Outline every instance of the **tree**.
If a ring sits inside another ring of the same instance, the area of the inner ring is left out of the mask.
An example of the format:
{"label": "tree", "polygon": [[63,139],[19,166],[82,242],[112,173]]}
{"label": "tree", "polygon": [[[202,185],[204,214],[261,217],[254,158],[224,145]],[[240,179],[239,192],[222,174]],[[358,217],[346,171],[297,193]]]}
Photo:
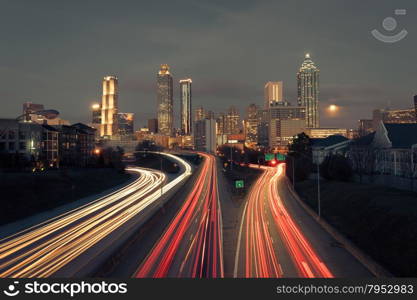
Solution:
{"label": "tree", "polygon": [[311,172],[312,168],[312,155],[311,142],[309,136],[303,133],[297,135],[289,146],[288,156],[286,160],[286,166],[287,164],[286,172],[291,181],[295,180],[292,178],[294,163],[295,165],[294,173],[296,181],[301,181],[306,180],[309,176]]}

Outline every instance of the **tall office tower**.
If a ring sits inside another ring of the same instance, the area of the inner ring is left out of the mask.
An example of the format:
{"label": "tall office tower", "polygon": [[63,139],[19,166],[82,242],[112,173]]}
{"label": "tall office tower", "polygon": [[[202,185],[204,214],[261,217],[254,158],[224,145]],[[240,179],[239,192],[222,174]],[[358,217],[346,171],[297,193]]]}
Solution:
{"label": "tall office tower", "polygon": [[92,113],[92,122],[90,122],[94,125],[100,125],[101,123],[101,105],[99,103],[95,103],[91,105]]}
{"label": "tall office tower", "polygon": [[216,125],[217,129],[216,131],[217,135],[223,135],[227,133],[225,133],[226,121],[226,117],[224,113],[219,113],[218,117],[216,119]]}
{"label": "tall office tower", "polygon": [[102,104],[101,108],[102,112],[101,119],[101,131],[100,136],[108,136],[110,137],[118,133],[118,129],[117,124],[118,102],[118,81],[117,77],[113,76],[106,76],[103,80],[103,85]]}
{"label": "tall office tower", "polygon": [[225,134],[239,134],[240,132],[240,116],[237,110],[234,106],[231,106],[226,116],[225,129],[224,127]]}
{"label": "tall office tower", "polygon": [[246,123],[246,140],[248,144],[253,144],[253,145],[257,144],[258,140],[258,126],[259,122],[258,113],[258,106],[255,104],[250,104],[247,109]]}
{"label": "tall office tower", "polygon": [[197,122],[197,121],[205,119],[206,113],[203,107],[201,106],[197,108],[196,107],[195,112],[194,121]]}
{"label": "tall office tower", "polygon": [[95,103],[91,105],[92,114],[91,127],[95,128],[96,130],[96,135],[98,136],[100,135],[101,121],[101,117],[102,113],[101,110],[101,106],[99,103]]}
{"label": "tall office tower", "polygon": [[217,147],[216,132],[216,120],[212,119],[204,118],[206,119],[199,120],[195,122],[194,139],[195,150],[205,151],[210,153],[214,153]]}
{"label": "tall office tower", "polygon": [[118,134],[121,136],[126,136],[133,135],[134,131],[134,113],[119,113],[117,114]]}
{"label": "tall office tower", "polygon": [[192,131],[192,94],[191,90],[192,80],[190,79],[184,79],[179,81],[180,85],[181,117],[181,134],[184,135],[191,135]]}
{"label": "tall office tower", "polygon": [[299,106],[278,106],[269,109],[269,145],[271,148],[278,147],[283,147],[287,146],[294,136],[304,131],[306,127],[306,112],[305,107]]}
{"label": "tall office tower", "polygon": [[268,82],[265,84],[264,91],[264,95],[265,103],[264,108],[266,109],[270,108],[271,104],[272,104],[283,101],[283,84],[282,80],[277,82]]}
{"label": "tall office tower", "polygon": [[169,66],[166,64],[162,64],[158,73],[157,78],[157,92],[158,128],[158,132],[163,135],[170,136],[173,134],[173,80],[169,70]]}
{"label": "tall office tower", "polygon": [[415,113],[416,123],[417,121],[417,95],[415,95],[414,98]]}
{"label": "tall office tower", "polygon": [[298,99],[298,105],[306,107],[306,123],[308,128],[319,128],[319,75],[320,71],[319,70],[311,59],[309,54],[306,54],[304,61],[297,75]]}

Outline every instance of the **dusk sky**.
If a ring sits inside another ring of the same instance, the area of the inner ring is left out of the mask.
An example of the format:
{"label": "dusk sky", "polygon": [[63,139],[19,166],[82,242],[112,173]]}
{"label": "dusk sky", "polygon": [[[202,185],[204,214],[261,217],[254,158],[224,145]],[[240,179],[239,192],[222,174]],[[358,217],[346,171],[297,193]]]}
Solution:
{"label": "dusk sky", "polygon": [[[311,53],[313,60],[321,71],[320,104],[322,112],[330,103],[342,106],[340,115],[332,117],[322,113],[321,126],[356,127],[358,118],[370,118],[373,108],[411,108],[413,95],[417,93],[416,51],[417,47],[417,0],[369,1],[326,0],[224,1],[106,1],[37,1],[1,0],[0,19],[1,46],[0,51],[0,117],[14,118],[21,113],[23,101],[31,101],[59,111],[63,120],[90,122],[90,107],[93,102],[101,100],[101,79],[107,75],[117,75],[120,84],[119,105],[121,112],[134,112],[136,116],[136,128],[145,125],[147,119],[156,117],[156,75],[161,63],[169,64],[175,80],[174,109],[178,115],[179,105],[178,79],[189,77],[193,79],[193,106],[203,106],[216,112],[224,111],[231,105],[237,106],[243,116],[245,107],[251,103],[263,104],[263,88],[266,81],[284,81],[284,98],[296,104],[296,74],[307,52]],[[409,35],[398,43],[388,44],[375,40],[370,31],[377,28],[381,33],[388,34],[382,27],[382,21],[391,15],[399,22],[394,34],[405,28]],[[394,16],[394,9],[407,9],[406,16]]]}

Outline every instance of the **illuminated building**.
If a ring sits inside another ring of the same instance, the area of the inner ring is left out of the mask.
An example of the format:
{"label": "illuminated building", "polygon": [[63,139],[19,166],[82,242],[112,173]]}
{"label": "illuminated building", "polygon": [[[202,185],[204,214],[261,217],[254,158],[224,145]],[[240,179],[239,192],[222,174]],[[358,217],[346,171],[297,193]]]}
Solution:
{"label": "illuminated building", "polygon": [[134,131],[134,113],[118,113],[117,116],[118,129],[118,133],[120,136],[124,136],[133,135]]}
{"label": "illuminated building", "polygon": [[345,128],[307,128],[305,132],[311,138],[318,138],[320,139],[335,135],[339,135],[343,136],[347,138],[348,132],[349,131]]}
{"label": "illuminated building", "polygon": [[194,144],[196,150],[203,151],[211,153],[215,152],[217,147],[216,126],[216,119],[204,119],[196,122],[195,121],[194,138]]}
{"label": "illuminated building", "polygon": [[265,109],[270,108],[271,104],[283,101],[283,84],[282,80],[277,82],[268,82],[265,84],[264,91],[264,107]]}
{"label": "illuminated building", "polygon": [[99,103],[95,103],[91,106],[92,112],[92,124],[101,124],[101,105]]}
{"label": "illuminated building", "polygon": [[237,110],[234,106],[230,106],[229,110],[225,116],[224,129],[224,133],[222,134],[236,134],[240,133],[241,129],[240,115],[239,114]]}
{"label": "illuminated building", "polygon": [[247,111],[247,115],[245,125],[246,136],[246,140],[248,144],[257,144],[258,140],[258,125],[259,121],[258,116],[258,108],[256,104],[252,104],[248,106]]}
{"label": "illuminated building", "polygon": [[148,122],[148,126],[149,132],[153,133],[157,133],[158,131],[158,120],[156,119],[149,119]]}
{"label": "illuminated building", "polygon": [[319,126],[319,70],[311,59],[309,54],[306,54],[304,61],[297,75],[298,101],[298,105],[305,107],[306,113],[306,124],[308,128],[318,128]]}
{"label": "illuminated building", "polygon": [[184,79],[179,81],[180,85],[180,89],[181,119],[181,134],[184,135],[190,135],[192,131],[192,95],[191,88],[192,80],[190,79]]}
{"label": "illuminated building", "polygon": [[195,109],[195,114],[194,121],[196,121],[203,120],[205,117],[205,113],[206,115],[204,108],[201,106]]}
{"label": "illuminated building", "polygon": [[33,114],[38,111],[44,110],[44,105],[40,104],[36,104],[31,102],[25,102],[23,105],[23,114],[26,116],[25,119],[27,121],[31,120],[31,118],[30,114]]}
{"label": "illuminated building", "polygon": [[101,111],[101,106],[99,103],[95,103],[91,105],[92,115],[92,119],[91,126],[96,129],[98,133],[100,133],[101,119],[102,112]]}
{"label": "illuminated building", "polygon": [[365,136],[374,131],[373,124],[373,120],[371,119],[361,119],[360,121],[359,119],[358,133],[359,137],[361,137]]}
{"label": "illuminated building", "polygon": [[411,109],[394,110],[384,109],[377,109],[373,111],[373,127],[376,131],[381,121],[384,123],[391,124],[405,124],[414,123],[416,122],[415,113],[415,109],[413,108]]}
{"label": "illuminated building", "polygon": [[41,163],[45,166],[59,167],[58,146],[58,131],[54,128],[46,124],[40,124],[33,122],[19,121],[16,119],[0,119],[0,153],[7,155],[16,155],[18,154],[29,162],[36,163]]}
{"label": "illuminated building", "polygon": [[101,127],[100,136],[108,136],[110,137],[117,134],[117,120],[116,116],[118,112],[118,81],[117,77],[113,76],[105,76],[102,83],[103,94],[102,92],[101,119]]}
{"label": "illuminated building", "polygon": [[258,110],[258,116],[259,120],[258,127],[258,133],[257,131],[258,137],[258,144],[262,147],[267,148],[265,147],[269,147],[269,128],[270,110],[268,109],[261,109],[263,110]]}
{"label": "illuminated building", "polygon": [[285,106],[280,106],[272,107],[268,110],[269,114],[269,147],[273,148],[276,147],[283,147],[287,146],[294,136],[305,131],[306,125],[306,111],[305,107],[299,106]]}
{"label": "illuminated building", "polygon": [[158,133],[164,135],[170,136],[173,132],[173,80],[169,70],[169,66],[166,64],[162,64],[158,73],[157,78],[157,90],[158,124]]}

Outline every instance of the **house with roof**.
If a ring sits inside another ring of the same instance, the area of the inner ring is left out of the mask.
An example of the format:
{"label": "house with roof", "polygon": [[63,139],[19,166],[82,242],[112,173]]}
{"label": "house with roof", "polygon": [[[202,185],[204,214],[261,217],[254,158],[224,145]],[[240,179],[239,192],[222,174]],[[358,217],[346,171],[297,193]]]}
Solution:
{"label": "house with roof", "polygon": [[417,177],[417,123],[401,124],[391,124],[380,122],[372,141],[372,147],[377,151],[375,167],[377,172],[383,174],[389,174],[397,176],[413,177]]}
{"label": "house with roof", "polygon": [[325,158],[331,154],[338,154],[345,155],[348,149],[349,143],[352,141],[341,135],[333,135],[325,138],[316,138],[310,139],[311,143],[313,162],[315,164],[321,164]]}

